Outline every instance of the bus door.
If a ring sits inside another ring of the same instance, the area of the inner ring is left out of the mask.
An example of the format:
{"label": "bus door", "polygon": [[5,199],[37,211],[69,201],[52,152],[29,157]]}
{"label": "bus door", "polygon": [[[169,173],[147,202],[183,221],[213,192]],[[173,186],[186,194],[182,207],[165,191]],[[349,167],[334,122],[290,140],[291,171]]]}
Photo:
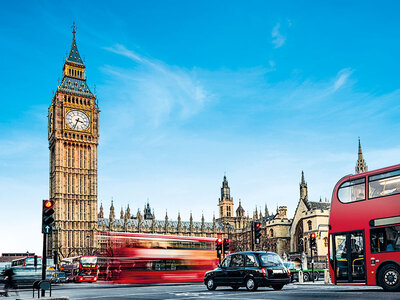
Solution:
{"label": "bus door", "polygon": [[334,235],[334,262],[336,283],[365,283],[366,279],[366,274],[364,232],[362,231],[351,231],[353,232],[338,233]]}

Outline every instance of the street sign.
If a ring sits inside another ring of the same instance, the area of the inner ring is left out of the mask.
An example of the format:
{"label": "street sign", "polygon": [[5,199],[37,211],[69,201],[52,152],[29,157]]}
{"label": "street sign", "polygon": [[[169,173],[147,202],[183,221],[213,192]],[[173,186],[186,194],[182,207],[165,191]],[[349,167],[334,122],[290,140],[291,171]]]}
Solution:
{"label": "street sign", "polygon": [[44,234],[48,234],[52,233],[52,227],[48,225],[43,225],[42,229]]}

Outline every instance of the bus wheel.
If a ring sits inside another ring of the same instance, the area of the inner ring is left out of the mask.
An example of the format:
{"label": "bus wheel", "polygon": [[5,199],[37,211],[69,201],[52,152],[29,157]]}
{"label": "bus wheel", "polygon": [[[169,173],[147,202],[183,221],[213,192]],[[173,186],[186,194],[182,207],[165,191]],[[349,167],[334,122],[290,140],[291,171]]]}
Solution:
{"label": "bus wheel", "polygon": [[214,282],[213,278],[208,278],[206,282],[207,289],[210,290],[215,290],[216,288],[215,282]]}
{"label": "bus wheel", "polygon": [[306,272],[304,272],[303,275],[303,281],[306,282],[310,280],[310,274]]}
{"label": "bus wheel", "polygon": [[400,290],[400,268],[397,266],[393,264],[388,264],[390,265],[386,265],[380,270],[379,274],[379,278],[378,278],[381,285],[385,291],[391,291]]}
{"label": "bus wheel", "polygon": [[314,279],[316,282],[319,278],[319,272],[314,272]]}

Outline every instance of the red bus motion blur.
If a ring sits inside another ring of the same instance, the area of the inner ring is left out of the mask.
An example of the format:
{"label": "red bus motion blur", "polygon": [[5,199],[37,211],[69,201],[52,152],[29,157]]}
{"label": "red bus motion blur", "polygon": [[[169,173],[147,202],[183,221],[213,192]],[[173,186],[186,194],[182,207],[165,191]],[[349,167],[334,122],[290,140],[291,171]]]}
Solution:
{"label": "red bus motion blur", "polygon": [[103,262],[100,268],[100,274],[107,280],[117,283],[165,283],[188,282],[202,282],[204,277],[205,272],[215,268],[218,262],[215,247],[216,238],[197,237],[175,236],[150,234],[132,233],[119,233],[101,232],[101,248],[105,254],[102,258]]}
{"label": "red bus motion blur", "polygon": [[343,284],[378,285],[389,291],[400,290],[400,164],[389,167],[354,175],[349,175],[342,178],[336,185],[333,192],[329,224],[329,265],[332,282],[338,285]]}
{"label": "red bus motion blur", "polygon": [[67,281],[84,282],[93,282],[97,281],[98,277],[98,265],[96,256],[77,256],[75,257],[65,258],[61,261],[60,268],[61,271],[66,273]]}

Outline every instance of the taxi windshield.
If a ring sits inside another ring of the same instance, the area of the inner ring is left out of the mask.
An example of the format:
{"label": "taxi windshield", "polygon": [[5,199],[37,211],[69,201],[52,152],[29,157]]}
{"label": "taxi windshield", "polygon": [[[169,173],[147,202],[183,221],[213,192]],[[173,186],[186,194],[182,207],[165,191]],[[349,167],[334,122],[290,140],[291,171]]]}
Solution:
{"label": "taxi windshield", "polygon": [[265,254],[261,254],[260,257],[261,265],[264,267],[283,266],[283,263],[279,255],[271,253],[267,253]]}

